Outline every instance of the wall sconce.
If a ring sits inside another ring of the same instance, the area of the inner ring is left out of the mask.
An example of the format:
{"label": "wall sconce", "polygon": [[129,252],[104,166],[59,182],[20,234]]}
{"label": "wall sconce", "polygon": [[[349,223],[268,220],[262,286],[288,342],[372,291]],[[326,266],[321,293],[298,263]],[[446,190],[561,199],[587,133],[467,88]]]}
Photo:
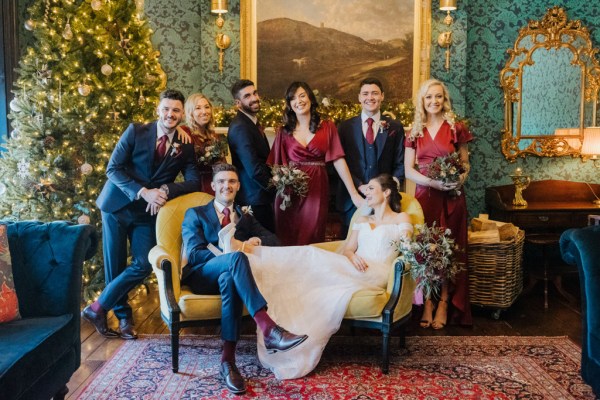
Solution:
{"label": "wall sconce", "polygon": [[[224,50],[228,48],[231,44],[231,40],[229,36],[223,33],[219,32],[216,36],[215,41],[216,46],[219,48],[219,70],[222,75],[223,72],[224,54]],[[228,7],[227,0],[211,0],[211,13],[218,14],[218,17],[216,21],[216,25],[220,30],[223,26],[225,21],[221,15],[228,12]]]}
{"label": "wall sconce", "polygon": [[[448,70],[450,69],[450,48],[452,44],[452,31],[441,32],[438,38],[438,45],[441,47],[446,49],[445,54],[445,69]],[[440,10],[448,12],[443,21],[450,29],[450,27],[454,21],[451,15],[450,16],[450,11],[453,11],[457,9],[457,0],[440,0]]]}
{"label": "wall sconce", "polygon": [[584,129],[584,133],[583,142],[581,149],[581,155],[586,159],[588,158],[592,160],[596,168],[600,168],[600,164],[597,163],[600,161],[600,127],[589,127]]}

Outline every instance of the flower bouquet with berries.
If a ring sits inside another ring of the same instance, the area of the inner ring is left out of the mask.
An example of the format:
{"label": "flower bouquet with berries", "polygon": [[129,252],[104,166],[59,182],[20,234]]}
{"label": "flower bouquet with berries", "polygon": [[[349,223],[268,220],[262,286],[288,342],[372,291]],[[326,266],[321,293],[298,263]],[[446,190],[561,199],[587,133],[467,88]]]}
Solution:
{"label": "flower bouquet with berries", "polygon": [[396,242],[402,260],[409,265],[411,274],[417,285],[417,289],[422,291],[425,298],[432,298],[431,295],[438,296],[443,281],[452,281],[456,275],[465,268],[464,263],[457,261],[457,255],[461,250],[451,236],[451,229],[440,227],[434,222],[432,226],[424,224],[415,226],[416,232],[415,237]]}
{"label": "flower bouquet with berries", "polygon": [[[436,180],[441,180],[444,184],[460,182],[460,175],[466,171],[465,166],[461,160],[458,152],[452,152],[446,156],[438,157],[428,166],[427,177]],[[461,192],[459,189],[452,189],[449,194],[455,197],[460,196]]]}
{"label": "flower bouquet with berries", "polygon": [[211,165],[215,163],[223,160],[227,157],[228,153],[228,145],[226,137],[223,135],[217,135],[217,137],[204,147],[203,151],[200,150],[200,146],[196,145],[196,154],[198,154],[198,162],[205,165]]}
{"label": "flower bouquet with berries", "polygon": [[310,178],[308,174],[294,166],[293,164],[288,165],[275,165],[271,166],[271,171],[272,177],[270,183],[270,185],[276,189],[276,196],[282,199],[280,209],[285,211],[289,207],[291,206],[291,198],[293,194],[299,197],[305,197],[308,192]]}

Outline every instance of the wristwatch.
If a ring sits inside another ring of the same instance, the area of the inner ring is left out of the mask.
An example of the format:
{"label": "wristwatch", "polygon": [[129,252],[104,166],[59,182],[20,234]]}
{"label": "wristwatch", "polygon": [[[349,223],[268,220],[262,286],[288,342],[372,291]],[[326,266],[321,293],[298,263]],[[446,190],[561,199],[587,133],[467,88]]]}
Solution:
{"label": "wristwatch", "polygon": [[160,186],[160,190],[164,192],[168,197],[169,193],[169,188],[167,184],[164,184]]}

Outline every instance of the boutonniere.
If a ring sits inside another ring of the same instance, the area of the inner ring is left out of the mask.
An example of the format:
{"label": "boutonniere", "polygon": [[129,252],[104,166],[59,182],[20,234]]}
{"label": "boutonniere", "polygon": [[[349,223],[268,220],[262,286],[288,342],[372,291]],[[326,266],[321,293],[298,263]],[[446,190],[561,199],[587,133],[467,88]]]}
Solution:
{"label": "boutonniere", "polygon": [[388,122],[388,121],[382,119],[380,122],[380,132],[384,134],[386,134],[390,137],[392,137],[396,135],[396,131],[394,130],[389,131],[390,125]]}
{"label": "boutonniere", "polygon": [[174,142],[173,142],[171,146],[171,150],[170,155],[172,157],[177,157],[182,153],[181,144],[182,143]]}
{"label": "boutonniere", "polygon": [[242,215],[248,215],[253,216],[253,211],[251,207],[252,206],[242,206],[241,209]]}

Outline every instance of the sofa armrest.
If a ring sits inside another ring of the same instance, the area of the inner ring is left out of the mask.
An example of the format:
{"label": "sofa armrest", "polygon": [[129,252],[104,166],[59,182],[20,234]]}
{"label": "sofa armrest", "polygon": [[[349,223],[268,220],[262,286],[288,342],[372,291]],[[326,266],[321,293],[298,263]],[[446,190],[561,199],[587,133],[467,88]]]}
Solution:
{"label": "sofa armrest", "polygon": [[169,313],[180,312],[178,301],[180,294],[180,281],[179,270],[176,266],[174,258],[162,246],[158,245],[152,248],[148,256],[149,261],[157,278],[161,308],[161,312],[166,315]]}
{"label": "sofa armrest", "polygon": [[90,225],[78,225],[63,221],[44,223],[37,221],[21,221],[7,224],[8,236],[16,291],[19,299],[19,306],[22,317],[56,316],[67,314],[78,315],[80,310],[82,269],[84,260],[88,259],[96,252],[98,241],[96,230]]}
{"label": "sofa armrest", "polygon": [[399,256],[393,263],[393,269],[390,274],[388,282],[387,291],[389,295],[389,299],[382,312],[383,321],[387,320],[391,323],[400,317],[408,314],[412,308],[412,301],[415,288],[415,284],[410,272],[410,265],[405,263]]}
{"label": "sofa armrest", "polygon": [[172,266],[175,262],[174,258],[166,251],[166,249],[159,245],[155,245],[149,252],[148,259],[153,268],[155,268],[159,270],[163,270],[162,263],[166,261],[170,262]]}

